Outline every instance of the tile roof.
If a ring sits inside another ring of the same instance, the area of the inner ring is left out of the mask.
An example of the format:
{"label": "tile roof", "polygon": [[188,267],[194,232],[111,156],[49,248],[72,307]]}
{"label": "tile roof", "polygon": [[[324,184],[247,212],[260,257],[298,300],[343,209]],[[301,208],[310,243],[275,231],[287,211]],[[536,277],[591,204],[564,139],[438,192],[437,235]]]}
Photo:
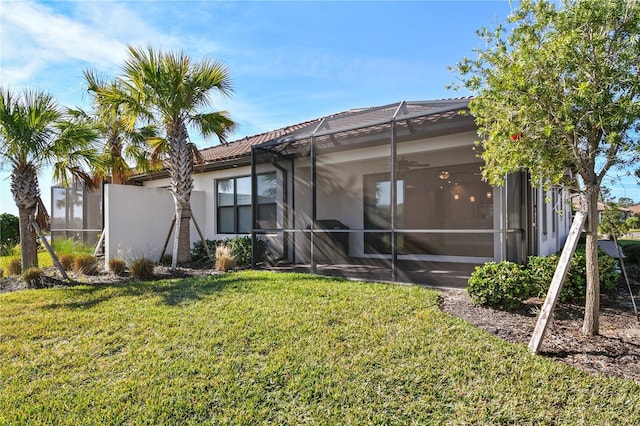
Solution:
{"label": "tile roof", "polygon": [[241,139],[207,148],[201,149],[200,152],[205,163],[249,157],[251,153],[251,147],[257,145],[276,139],[300,130],[319,122],[322,119],[316,119],[292,125],[286,127],[255,135],[246,137]]}

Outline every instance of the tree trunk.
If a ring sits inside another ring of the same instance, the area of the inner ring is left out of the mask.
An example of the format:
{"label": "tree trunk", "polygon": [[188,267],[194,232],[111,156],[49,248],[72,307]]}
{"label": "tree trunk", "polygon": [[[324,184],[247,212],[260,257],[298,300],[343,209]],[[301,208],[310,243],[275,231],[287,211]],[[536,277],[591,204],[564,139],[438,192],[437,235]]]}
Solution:
{"label": "tree trunk", "polygon": [[31,227],[31,223],[40,193],[38,186],[37,171],[30,163],[19,167],[13,168],[11,176],[11,189],[12,195],[19,212],[19,222],[22,263],[23,270],[30,267],[38,267],[37,248],[37,244],[35,230]]}
{"label": "tree trunk", "polygon": [[587,282],[585,312],[582,334],[586,336],[594,336],[599,334],[599,313],[600,291],[598,260],[598,245],[597,241],[598,223],[599,222],[597,205],[598,197],[598,186],[594,184],[586,184],[586,197],[588,213],[586,244],[586,264]]}
{"label": "tree trunk", "polygon": [[190,221],[191,215],[190,200],[190,196],[193,185],[193,163],[192,154],[188,144],[188,135],[184,123],[178,123],[173,131],[168,134],[170,160],[169,158],[169,169],[171,180],[171,191],[174,197],[176,216],[176,234],[174,240],[172,267],[175,269],[175,263],[186,263],[191,261],[190,232]]}
{"label": "tree trunk", "polygon": [[33,209],[23,208],[19,208],[19,217],[20,237],[21,253],[22,269],[24,270],[30,267],[38,267],[37,248],[37,244],[35,231],[31,226],[31,222],[33,219]]}

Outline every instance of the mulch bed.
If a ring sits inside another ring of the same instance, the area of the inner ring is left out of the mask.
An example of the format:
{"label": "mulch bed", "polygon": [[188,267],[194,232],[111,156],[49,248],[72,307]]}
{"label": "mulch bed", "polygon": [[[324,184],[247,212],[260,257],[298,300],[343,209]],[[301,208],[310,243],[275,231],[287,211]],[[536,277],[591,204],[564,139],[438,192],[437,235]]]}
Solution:
{"label": "mulch bed", "polygon": [[[621,281],[617,293],[612,295],[601,295],[600,335],[591,337],[582,336],[581,331],[585,304],[558,304],[542,345],[541,354],[593,373],[623,377],[640,383],[640,323],[635,316],[625,281]],[[469,322],[509,342],[529,344],[543,300],[530,298],[518,311],[503,311],[473,305],[467,292],[463,290],[442,290],[439,306],[443,311]],[[43,281],[43,287],[54,287],[81,284],[112,284],[126,282],[133,279],[127,275],[120,277],[105,273],[93,276],[69,274],[74,283],[64,283],[55,267],[45,270],[46,277]],[[155,266],[153,279],[174,278],[208,275],[220,273],[201,265],[196,264],[178,268],[174,274],[167,266]],[[26,285],[15,277],[0,280],[0,293],[25,289]],[[631,274],[632,290],[637,295],[640,291],[640,269],[636,268]]]}
{"label": "mulch bed", "polygon": [[[582,336],[581,331],[584,315],[584,304],[557,304],[552,318],[541,347],[540,355],[556,359],[578,368],[594,373],[627,378],[640,383],[640,324],[635,315],[626,285],[623,281],[616,294],[601,296],[599,336]],[[507,341],[528,345],[535,327],[538,314],[544,301],[539,299],[530,299],[518,310],[514,312],[474,306],[467,292],[463,290],[444,290],[441,297],[440,306],[443,311],[469,322]],[[635,281],[634,294],[638,294],[639,287]],[[640,302],[637,297],[636,303]]]}

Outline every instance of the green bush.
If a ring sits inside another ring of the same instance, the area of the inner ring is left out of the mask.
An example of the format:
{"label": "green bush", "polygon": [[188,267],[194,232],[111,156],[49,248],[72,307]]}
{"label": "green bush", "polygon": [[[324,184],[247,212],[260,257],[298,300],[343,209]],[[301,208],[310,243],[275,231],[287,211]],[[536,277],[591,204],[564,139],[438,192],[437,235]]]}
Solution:
{"label": "green bush", "polygon": [[12,248],[20,242],[19,228],[19,218],[16,216],[8,213],[0,214],[0,256],[8,256],[12,254]]}
{"label": "green bush", "polygon": [[152,260],[145,258],[141,258],[132,262],[129,269],[131,274],[135,279],[142,280],[150,280],[153,276],[154,267],[154,263]]}
{"label": "green bush", "polygon": [[624,253],[626,257],[625,264],[636,264],[640,263],[640,244],[629,244],[631,245],[626,245],[622,247]]}
{"label": "green bush", "polygon": [[[229,246],[232,250],[238,266],[246,266],[251,264],[252,257],[251,246],[251,236],[239,236],[222,240],[205,240],[212,254],[215,256],[216,247],[220,245]],[[192,253],[192,257],[193,261],[207,261],[208,259],[204,244],[200,240],[193,244]],[[266,252],[267,246],[267,241],[261,238],[256,239],[257,260],[262,261]]]}
{"label": "green bush", "polygon": [[[516,308],[522,301],[530,297],[545,297],[548,292],[559,258],[558,254],[547,256],[531,256],[526,265],[521,266],[508,261],[498,262],[491,262],[477,267],[469,280],[468,291],[474,304],[490,306],[508,309]],[[586,255],[584,247],[580,247],[576,251],[572,259],[567,277],[559,296],[559,302],[567,302],[586,297]],[[616,260],[599,250],[599,266],[601,290],[606,293],[615,290],[619,277]]]}
{"label": "green bush", "polygon": [[123,259],[117,258],[110,258],[108,262],[109,269],[113,274],[117,276],[121,276],[124,272],[126,268],[126,263]]}
{"label": "green bush", "polygon": [[560,256],[557,254],[553,254],[549,256],[531,256],[529,257],[525,268],[528,275],[532,290],[531,293],[531,297],[545,297],[547,293],[555,271]]}
{"label": "green bush", "polygon": [[[582,298],[586,296],[586,252],[584,247],[579,247],[576,251],[573,257],[565,285],[570,288],[571,295],[567,295],[567,298],[561,298],[562,302]],[[617,261],[599,249],[598,256],[598,262],[600,283],[600,287],[603,292],[610,292],[615,290],[619,277],[619,273],[617,269]]]}
{"label": "green bush", "polygon": [[521,301],[529,297],[532,290],[528,280],[528,275],[523,267],[515,263],[506,261],[500,262],[490,262],[476,267],[469,280],[469,285],[467,289],[474,304],[509,309],[515,308],[520,305]]}

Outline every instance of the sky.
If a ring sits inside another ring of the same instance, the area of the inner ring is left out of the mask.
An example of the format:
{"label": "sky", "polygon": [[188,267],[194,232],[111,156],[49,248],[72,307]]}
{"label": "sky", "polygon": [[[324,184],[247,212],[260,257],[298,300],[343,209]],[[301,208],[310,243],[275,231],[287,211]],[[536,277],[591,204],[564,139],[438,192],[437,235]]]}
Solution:
{"label": "sky", "polygon": [[[350,1],[261,1],[24,1],[0,0],[0,85],[15,91],[27,88],[47,91],[64,106],[90,108],[90,97],[87,93],[82,71],[90,69],[107,78],[115,78],[127,56],[127,45],[185,52],[197,59],[207,58],[222,61],[231,71],[235,93],[229,98],[215,97],[214,108],[228,110],[238,127],[229,141],[350,109],[384,105],[402,101],[430,100],[466,96],[470,93],[445,88],[457,78],[448,68],[467,56],[474,57],[473,49],[482,46],[475,30],[504,22],[511,9],[510,1]],[[614,197],[627,197],[640,202],[640,189],[635,179],[624,177],[606,183]],[[0,165],[0,213],[18,214],[9,189],[8,165]],[[45,206],[50,207],[50,170],[44,169],[39,177]],[[191,138],[202,148],[217,144],[217,140],[202,140],[192,133]]]}

